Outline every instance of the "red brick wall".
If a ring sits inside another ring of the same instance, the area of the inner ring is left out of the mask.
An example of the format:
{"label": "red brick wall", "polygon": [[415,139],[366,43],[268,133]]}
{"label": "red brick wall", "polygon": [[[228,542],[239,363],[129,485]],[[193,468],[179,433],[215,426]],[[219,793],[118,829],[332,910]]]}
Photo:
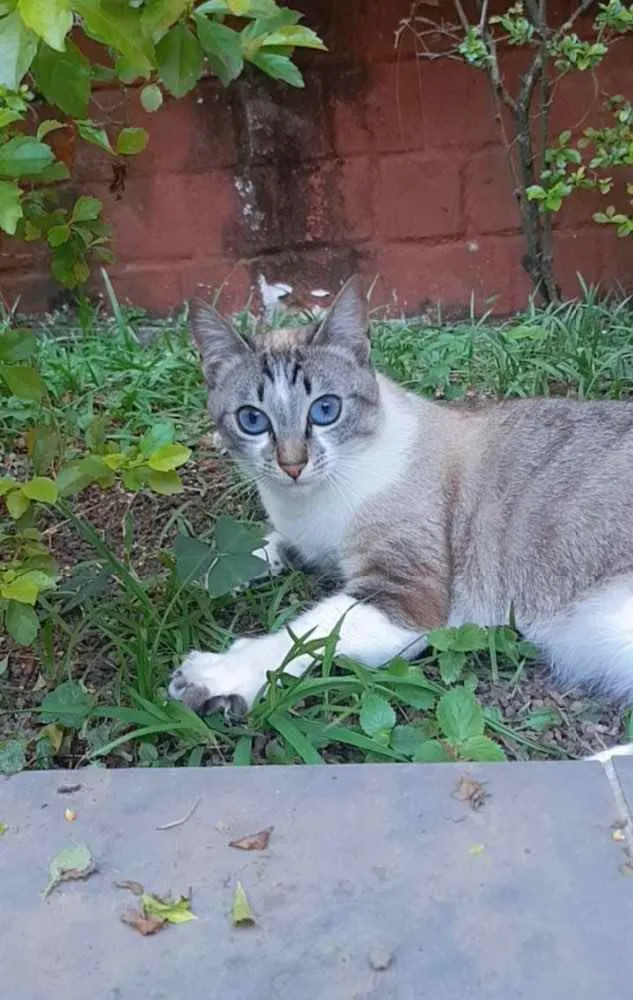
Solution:
{"label": "red brick wall", "polygon": [[[250,74],[227,91],[206,80],[185,100],[170,101],[153,117],[142,112],[137,92],[99,94],[94,117],[147,126],[152,135],[149,150],[131,162],[124,192],[118,198],[110,192],[111,166],[99,151],[83,147],[76,163],[74,193],[88,190],[102,198],[114,231],[118,262],[111,275],[120,296],[161,314],[189,297],[224,285],[221,303],[227,308],[243,305],[263,274],[268,282],[284,281],[305,293],[315,288],[330,290],[356,268],[376,284],[373,301],[416,312],[438,302],[448,311],[491,308],[503,314],[524,307],[531,287],[520,265],[524,246],[491,98],[484,75],[457,62],[416,60],[410,42],[394,50],[394,30],[411,5],[407,0],[303,0],[308,22],[323,34],[330,52],[304,58],[306,89],[300,92]],[[633,288],[633,240],[621,240],[591,222],[592,196],[575,196],[557,220],[558,277],[566,296],[578,293],[577,271],[588,281]],[[54,295],[44,261],[5,243],[0,249],[1,288],[9,300],[19,291],[24,307],[49,306]],[[555,130],[574,126],[596,97],[593,80],[589,76],[560,83],[552,122]],[[609,92],[631,93],[631,44],[623,43],[602,73],[601,82]]]}

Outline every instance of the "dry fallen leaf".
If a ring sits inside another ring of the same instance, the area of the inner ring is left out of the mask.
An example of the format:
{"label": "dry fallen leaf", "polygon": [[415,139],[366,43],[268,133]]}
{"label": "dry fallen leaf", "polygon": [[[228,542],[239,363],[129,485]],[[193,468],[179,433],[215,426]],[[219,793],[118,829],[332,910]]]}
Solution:
{"label": "dry fallen leaf", "polygon": [[136,881],[130,880],[123,880],[115,883],[115,887],[130,891],[135,895],[140,896],[144,893],[144,889],[143,885]]}
{"label": "dry fallen leaf", "polygon": [[121,914],[121,921],[126,924],[138,930],[144,936],[148,936],[154,934],[165,926],[166,920],[163,918],[151,915],[145,917],[142,912],[136,910],[130,909]]}
{"label": "dry fallen leaf", "polygon": [[467,801],[473,810],[477,810],[481,809],[485,802],[490,796],[481,783],[471,778],[463,776],[458,780],[452,795],[461,801]]}
{"label": "dry fallen leaf", "polygon": [[73,822],[77,817],[77,815],[75,811],[67,807],[64,812],[64,816],[65,820],[69,822]]}
{"label": "dry fallen leaf", "polygon": [[253,926],[255,921],[246,893],[239,879],[236,883],[231,912],[232,923],[236,926]]}
{"label": "dry fallen leaf", "polygon": [[88,847],[84,845],[75,845],[62,850],[54,857],[49,866],[49,882],[43,892],[43,897],[46,898],[60,883],[70,880],[85,879],[91,876],[98,869]]}
{"label": "dry fallen leaf", "polygon": [[231,841],[228,846],[248,851],[256,850],[261,851],[265,850],[268,846],[271,834],[275,828],[271,826],[260,831],[254,834],[249,835]]}

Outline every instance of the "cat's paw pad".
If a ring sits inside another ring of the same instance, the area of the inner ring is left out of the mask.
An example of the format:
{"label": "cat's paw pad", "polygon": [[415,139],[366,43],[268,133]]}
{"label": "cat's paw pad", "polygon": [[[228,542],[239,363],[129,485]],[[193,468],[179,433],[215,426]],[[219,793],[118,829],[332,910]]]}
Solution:
{"label": "cat's paw pad", "polygon": [[244,716],[256,698],[260,685],[245,663],[242,669],[234,654],[215,654],[192,651],[179,668],[174,671],[168,689],[171,698],[182,702],[201,715],[210,714],[215,711],[222,711],[226,715],[237,717]]}

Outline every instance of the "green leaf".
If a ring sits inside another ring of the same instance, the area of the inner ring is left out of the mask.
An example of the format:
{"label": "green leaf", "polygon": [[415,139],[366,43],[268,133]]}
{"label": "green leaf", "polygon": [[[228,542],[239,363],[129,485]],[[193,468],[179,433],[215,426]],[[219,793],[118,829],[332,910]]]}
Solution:
{"label": "green leaf", "polygon": [[183,534],[177,534],[174,544],[174,549],[176,558],[175,567],[176,579],[183,584],[202,581],[217,556],[213,546]]}
{"label": "green leaf", "polygon": [[143,436],[139,444],[140,452],[144,457],[148,457],[164,445],[173,443],[175,428],[173,421],[160,421],[153,425]]}
{"label": "green leaf", "polygon": [[19,0],[18,8],[25,24],[48,44],[51,48],[60,52],[64,52],[65,37],[72,28],[73,22],[70,0]]}
{"label": "green leaf", "polygon": [[175,25],[160,41],[156,47],[157,64],[160,77],[169,92],[175,97],[179,98],[184,96],[193,89],[201,74],[203,61],[202,49],[198,40],[184,23]]}
{"label": "green leaf", "polygon": [[484,731],[484,717],[482,708],[473,693],[462,687],[449,691],[440,698],[437,708],[437,721],[444,736],[449,743],[456,746],[474,736],[482,736]]}
{"label": "green leaf", "polygon": [[408,685],[398,686],[397,693],[399,699],[409,706],[420,711],[426,711],[434,708],[436,701],[436,697],[433,692],[424,687],[412,684]]}
{"label": "green leaf", "polygon": [[69,225],[65,224],[52,226],[47,235],[47,242],[51,248],[56,248],[68,242],[71,236],[71,230]]}
{"label": "green leaf", "polygon": [[155,39],[162,36],[167,29],[178,20],[185,11],[192,6],[189,0],[153,0],[149,4],[145,3],[142,9],[142,21],[144,33]]}
{"label": "green leaf", "polygon": [[225,86],[238,77],[242,71],[244,64],[241,45],[241,37],[239,33],[219,22],[210,20],[202,16],[196,16],[195,21],[199,40],[206,54],[211,68]]}
{"label": "green leaf", "polygon": [[23,216],[23,211],[21,201],[22,193],[18,185],[15,181],[10,181],[0,180],[0,228],[9,235],[15,235],[18,222]]}
{"label": "green leaf", "polygon": [[89,848],[84,845],[73,845],[58,852],[49,865],[49,882],[42,894],[45,899],[63,881],[87,878],[97,869]]}
{"label": "green leaf", "polygon": [[36,133],[36,137],[38,140],[42,140],[49,134],[53,132],[67,127],[67,123],[62,122],[55,119],[47,119],[39,123]]}
{"label": "green leaf", "polygon": [[0,176],[7,178],[20,178],[38,175],[53,162],[54,157],[52,151],[48,145],[30,136],[20,135],[10,139],[0,146]]}
{"label": "green leaf", "polygon": [[136,155],[142,152],[146,148],[149,138],[149,134],[145,129],[137,127],[128,127],[121,130],[117,138],[116,145],[116,152],[121,155]]}
{"label": "green leaf", "polygon": [[463,742],[459,749],[459,755],[461,759],[471,761],[493,762],[507,760],[506,755],[501,746],[500,746],[488,737],[482,735],[470,737]]}
{"label": "green leaf", "polygon": [[102,203],[98,198],[87,196],[80,196],[77,200],[73,208],[71,218],[71,222],[93,221],[99,218],[102,210]]}
{"label": "green leaf", "polygon": [[174,471],[161,471],[151,470],[147,478],[147,483],[153,491],[161,495],[167,496],[176,494],[182,491],[182,482],[178,474]]}
{"label": "green leaf", "polygon": [[239,880],[236,882],[231,911],[231,919],[234,926],[252,926],[255,922],[252,910],[249,903],[248,898],[241,882]]}
{"label": "green leaf", "polygon": [[281,55],[258,50],[248,60],[267,75],[274,79],[283,81],[296,88],[303,88],[305,84],[301,72],[288,56]]}
{"label": "green leaf", "polygon": [[413,761],[417,763],[443,763],[450,762],[454,759],[440,741],[436,740],[429,740],[419,745],[413,756]]}
{"label": "green leaf", "polygon": [[57,724],[67,728],[79,729],[89,717],[95,705],[95,699],[76,681],[65,681],[44,697],[40,707],[40,717],[42,722]]}
{"label": "green leaf", "polygon": [[60,440],[58,432],[52,427],[45,425],[35,425],[27,431],[25,436],[30,459],[37,474],[41,475],[49,471],[60,450]]}
{"label": "green leaf", "polygon": [[147,463],[151,469],[161,472],[169,472],[181,466],[186,463],[191,455],[191,449],[179,444],[169,444],[161,447],[152,453],[148,458]]}
{"label": "green leaf", "polygon": [[182,896],[177,899],[162,899],[148,893],[143,893],[141,897],[141,904],[146,914],[159,917],[169,923],[176,924],[185,923],[198,918],[191,912],[191,899],[187,896]]}
{"label": "green leaf", "polygon": [[392,707],[385,698],[372,692],[365,692],[362,697],[359,719],[360,727],[367,736],[374,737],[386,731],[390,733],[396,722],[396,716]]}
{"label": "green leaf", "polygon": [[12,477],[4,477],[0,479],[0,497],[2,497],[13,491],[15,489],[19,487],[18,481]]}
{"label": "green leaf", "polygon": [[267,565],[264,560],[247,553],[219,553],[206,576],[206,585],[207,591],[211,597],[215,598],[223,596],[232,592],[238,587],[259,576],[266,571]]}
{"label": "green leaf", "polygon": [[92,37],[110,47],[122,55],[139,76],[146,76],[151,72],[155,57],[152,41],[143,30],[142,13],[126,4],[109,2],[105,3],[101,0],[74,0],[73,6],[82,19],[84,30]]}
{"label": "green leaf", "polygon": [[[16,490],[6,495],[5,501],[8,513],[14,520],[18,520],[28,509],[30,505],[30,501],[22,494],[21,490]],[[4,596],[9,597],[9,594],[4,593]],[[3,584],[0,584],[1,589]]]}
{"label": "green leaf", "polygon": [[16,601],[22,604],[34,605],[41,591],[55,587],[55,579],[47,574],[36,569],[18,574],[12,581],[0,583],[0,593],[2,597],[8,600]]}
{"label": "green leaf", "polygon": [[56,478],[56,482],[60,496],[70,496],[80,491],[95,482],[99,482],[105,486],[112,485],[116,478],[99,456],[92,455],[78,461],[72,462],[62,468]]}
{"label": "green leaf", "polygon": [[0,22],[0,85],[12,91],[17,91],[32,62],[37,50],[37,37],[24,23],[19,13],[15,11],[2,18]]}
{"label": "green leaf", "polygon": [[26,765],[25,745],[24,741],[13,739],[0,744],[0,773],[6,775],[13,775],[23,771]]}
{"label": "green leaf", "polygon": [[54,504],[58,496],[58,489],[56,484],[51,478],[40,476],[34,478],[22,486],[22,492],[30,499],[49,504]]}
{"label": "green leaf", "polygon": [[44,387],[37,370],[27,366],[21,365],[12,366],[0,364],[0,375],[10,390],[18,399],[37,402],[41,398]]}
{"label": "green leaf", "polygon": [[440,653],[438,657],[439,668],[442,681],[446,684],[453,684],[459,679],[466,661],[466,653],[454,650],[448,650]]}
{"label": "green leaf", "polygon": [[429,725],[419,724],[414,724],[404,725],[396,725],[391,734],[391,745],[392,749],[408,757],[413,757],[420,747],[429,741]]}
{"label": "green leaf", "polygon": [[237,521],[224,515],[217,520],[214,533],[214,540],[219,553],[251,553],[261,545],[264,535],[263,527],[257,523]]}
{"label": "green leaf", "polygon": [[33,642],[37,635],[39,628],[39,621],[36,613],[31,606],[10,600],[7,607],[5,621],[7,631],[19,645],[28,646]]}
{"label": "green leaf", "polygon": [[487,630],[479,626],[471,624],[466,624],[459,627],[452,627],[434,630],[428,633],[428,642],[436,649],[445,651],[452,650],[458,652],[471,652],[489,649],[489,643]]}
{"label": "green leaf", "polygon": [[109,153],[114,153],[107,133],[105,129],[97,126],[92,121],[76,121],[78,132],[82,139],[100,148]]}
{"label": "green leaf", "polygon": [[142,88],[140,95],[140,99],[142,106],[147,113],[154,113],[163,105],[163,95],[159,86],[155,84],[148,84]]}
{"label": "green leaf", "polygon": [[90,62],[69,39],[64,52],[57,52],[44,43],[40,47],[32,67],[32,71],[37,87],[49,103],[58,107],[66,114],[74,118],[85,118],[89,104],[91,88]]}
{"label": "green leaf", "polygon": [[289,24],[281,27],[277,30],[267,35],[261,43],[263,47],[276,46],[295,46],[323,50],[327,48],[314,30],[299,24]]}

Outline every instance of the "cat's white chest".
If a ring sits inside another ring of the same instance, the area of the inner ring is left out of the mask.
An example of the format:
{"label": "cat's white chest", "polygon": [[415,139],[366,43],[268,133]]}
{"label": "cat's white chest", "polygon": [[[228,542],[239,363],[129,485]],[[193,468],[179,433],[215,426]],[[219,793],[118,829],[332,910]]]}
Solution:
{"label": "cat's white chest", "polygon": [[330,486],[322,486],[318,489],[306,491],[303,497],[297,489],[297,496],[262,493],[262,499],[273,526],[289,544],[295,547],[306,562],[317,564],[337,560],[355,512],[350,501]]}

